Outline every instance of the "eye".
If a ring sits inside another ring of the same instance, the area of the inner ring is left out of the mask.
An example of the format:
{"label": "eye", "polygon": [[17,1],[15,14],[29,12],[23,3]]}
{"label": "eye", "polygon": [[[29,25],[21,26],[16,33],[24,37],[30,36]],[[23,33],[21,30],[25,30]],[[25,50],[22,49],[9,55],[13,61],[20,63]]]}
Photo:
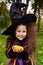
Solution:
{"label": "eye", "polygon": [[27,31],[22,31],[25,32]]}
{"label": "eye", "polygon": [[19,30],[18,32],[20,32]]}

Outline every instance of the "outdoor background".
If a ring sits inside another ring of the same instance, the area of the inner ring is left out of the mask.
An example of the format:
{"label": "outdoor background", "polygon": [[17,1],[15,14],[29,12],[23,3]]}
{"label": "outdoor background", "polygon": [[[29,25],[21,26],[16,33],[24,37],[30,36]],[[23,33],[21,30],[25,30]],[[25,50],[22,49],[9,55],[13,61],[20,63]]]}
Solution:
{"label": "outdoor background", "polygon": [[5,29],[6,31],[6,27],[7,29],[11,24],[11,22],[9,14],[10,7],[13,1],[14,3],[14,1],[17,2],[15,1],[19,2],[23,2],[28,4],[28,6],[29,7],[25,8],[25,12],[23,8],[21,11],[21,15],[25,15],[27,13],[32,13],[33,14],[34,13],[36,15],[37,19],[35,27],[36,31],[36,42],[37,40],[36,47],[36,54],[35,52],[36,61],[37,65],[43,65],[43,0],[0,0],[0,65],[6,65],[7,59],[6,55],[5,54],[5,49],[6,41],[8,37],[8,36],[1,35],[1,34]]}

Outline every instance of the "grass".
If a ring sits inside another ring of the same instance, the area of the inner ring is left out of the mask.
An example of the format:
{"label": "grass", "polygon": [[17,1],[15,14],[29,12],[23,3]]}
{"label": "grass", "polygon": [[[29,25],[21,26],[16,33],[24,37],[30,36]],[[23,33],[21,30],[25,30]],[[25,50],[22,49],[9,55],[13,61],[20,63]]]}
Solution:
{"label": "grass", "polygon": [[37,65],[43,65],[43,32],[39,32],[38,34],[37,32],[37,50],[36,57]]}
{"label": "grass", "polygon": [[[43,65],[43,32],[37,32],[37,43],[36,56],[36,61],[37,65]],[[4,36],[0,35],[0,65],[6,65],[7,57],[6,59],[5,52],[5,48],[7,36]]]}
{"label": "grass", "polygon": [[0,34],[0,65],[5,65],[6,63],[6,59],[7,59],[5,55],[5,48],[7,36],[1,36]]}

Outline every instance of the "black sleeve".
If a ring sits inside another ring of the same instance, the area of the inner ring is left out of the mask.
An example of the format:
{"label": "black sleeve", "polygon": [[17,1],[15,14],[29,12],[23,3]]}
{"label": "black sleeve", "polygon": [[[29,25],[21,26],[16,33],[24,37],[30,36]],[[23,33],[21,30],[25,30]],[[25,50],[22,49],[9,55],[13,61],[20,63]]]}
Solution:
{"label": "black sleeve", "polygon": [[6,55],[9,59],[14,58],[16,58],[17,54],[15,51],[14,53],[12,49],[12,45],[11,41],[13,41],[8,39],[6,45],[6,50],[5,51]]}
{"label": "black sleeve", "polygon": [[12,58],[16,58],[17,57],[17,53],[15,51],[14,53],[12,49],[8,50],[7,49],[6,55],[9,59]]}

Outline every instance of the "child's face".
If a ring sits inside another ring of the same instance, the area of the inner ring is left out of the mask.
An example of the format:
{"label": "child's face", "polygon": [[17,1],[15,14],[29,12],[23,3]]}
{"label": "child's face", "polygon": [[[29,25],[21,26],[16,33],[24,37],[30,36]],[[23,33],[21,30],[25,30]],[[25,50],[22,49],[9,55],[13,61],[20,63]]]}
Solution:
{"label": "child's face", "polygon": [[16,38],[19,38],[17,39],[22,40],[26,37],[27,33],[27,27],[26,26],[21,24],[21,25],[18,26],[16,30]]}

